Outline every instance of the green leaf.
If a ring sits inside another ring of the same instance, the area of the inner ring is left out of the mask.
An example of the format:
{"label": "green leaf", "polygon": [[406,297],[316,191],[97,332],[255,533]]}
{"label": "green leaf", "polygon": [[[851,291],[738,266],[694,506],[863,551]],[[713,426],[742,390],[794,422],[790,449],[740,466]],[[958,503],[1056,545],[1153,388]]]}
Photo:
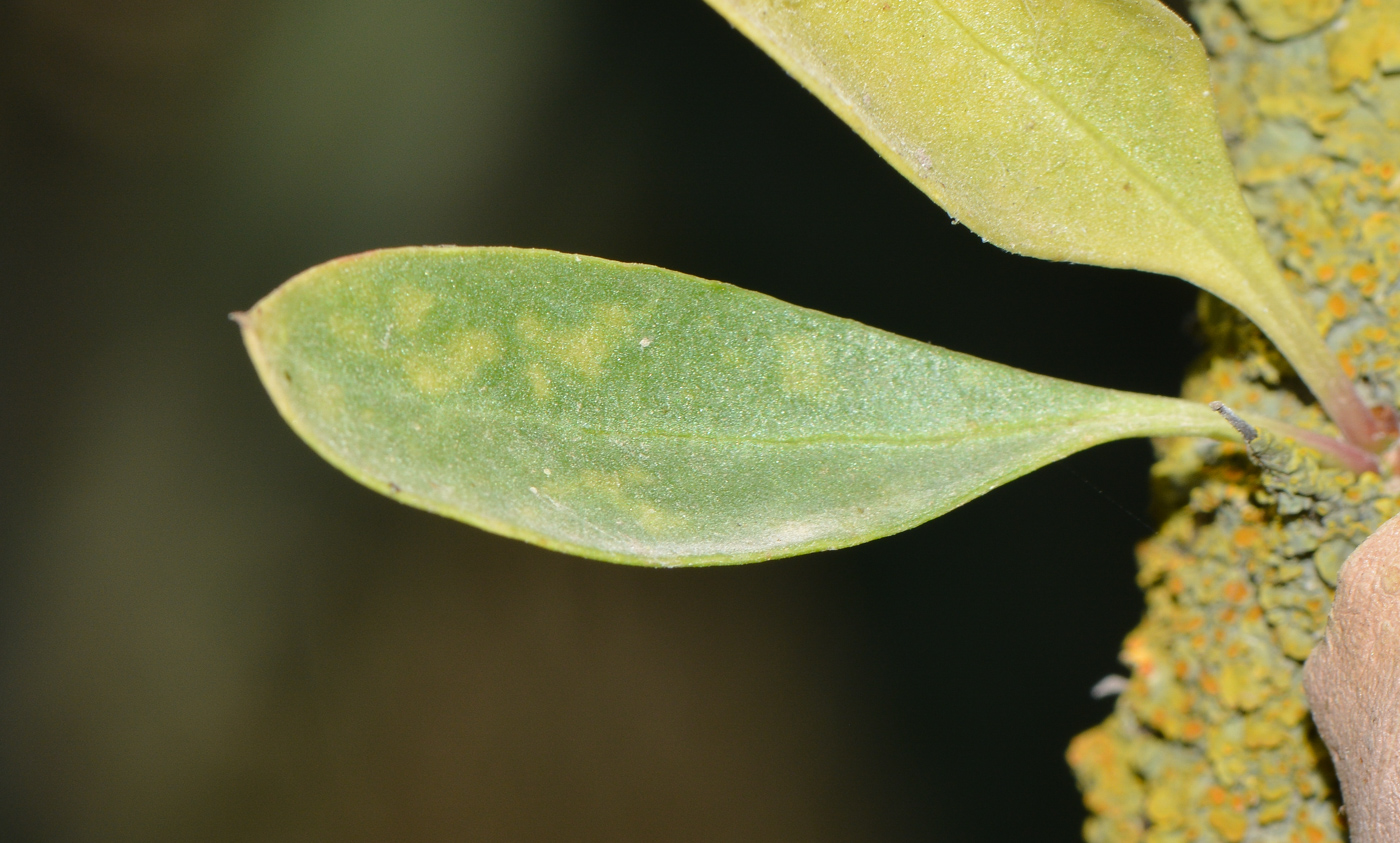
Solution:
{"label": "green leaf", "polygon": [[730,286],[656,268],[551,252],[501,248],[424,247],[376,251],[306,270],[239,316],[246,344],[264,384],[286,420],[322,456],[362,483],[406,503],[550,548],[611,561],[655,565],[738,563],[850,545],[915,526],[1048,462],[1105,441],[1134,436],[1195,435],[1236,438],[1227,422],[1202,405],[1069,383],[958,354]]}
{"label": "green leaf", "polygon": [[955,218],[999,247],[1036,257],[1144,270],[1188,279],[1242,310],[1274,341],[1353,441],[1371,448],[1387,434],[1364,405],[1272,262],[1240,193],[1217,123],[1204,47],[1184,22],[1155,0],[707,0],[847,122],[895,167]]}

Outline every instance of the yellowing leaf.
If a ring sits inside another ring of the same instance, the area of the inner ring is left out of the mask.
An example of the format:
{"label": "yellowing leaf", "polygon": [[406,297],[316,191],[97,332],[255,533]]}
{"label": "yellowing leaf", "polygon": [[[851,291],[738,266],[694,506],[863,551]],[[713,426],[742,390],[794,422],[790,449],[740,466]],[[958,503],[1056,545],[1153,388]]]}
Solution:
{"label": "yellowing leaf", "polygon": [[1276,343],[1352,440],[1370,448],[1385,436],[1276,270],[1240,194],[1217,124],[1203,47],[1187,25],[1155,0],[707,0],[847,122],[897,169],[966,226],[1003,249],[1043,258],[1146,270],[1186,278],[1245,312]]}
{"label": "yellowing leaf", "polygon": [[377,251],[324,264],[295,277],[240,317],[245,341],[264,384],[289,424],[321,455],[359,481],[409,504],[551,548],[605,560],[654,565],[735,563],[850,545],[914,526],[1048,462],[1099,443],[1129,436],[1198,435],[1234,438],[1230,425],[1203,405],[1068,383],[951,352],[737,288],[656,268],[542,251],[440,247]]}

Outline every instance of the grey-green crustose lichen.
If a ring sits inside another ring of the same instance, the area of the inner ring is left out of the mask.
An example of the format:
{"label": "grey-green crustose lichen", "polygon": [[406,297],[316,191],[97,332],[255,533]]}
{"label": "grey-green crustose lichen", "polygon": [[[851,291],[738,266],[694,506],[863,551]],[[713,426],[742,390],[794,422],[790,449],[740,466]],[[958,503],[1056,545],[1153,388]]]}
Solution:
{"label": "grey-green crustose lichen", "polygon": [[[1091,812],[1084,834],[1092,843],[1194,841],[1321,843],[1345,839],[1345,823],[1325,752],[1311,724],[1301,683],[1303,661],[1322,635],[1338,568],[1352,548],[1397,510],[1395,479],[1322,468],[1311,454],[1281,445],[1262,466],[1239,447],[1175,440],[1162,443],[1154,475],[1157,504],[1166,516],[1160,532],[1139,547],[1140,581],[1148,596],[1144,620],[1125,640],[1122,656],[1133,675],[1108,721],[1076,738],[1068,753]],[[1400,285],[1400,78],[1385,75],[1400,68],[1400,1],[1364,0],[1336,3],[1265,0],[1236,4],[1204,0],[1191,8],[1210,53],[1222,123],[1248,203],[1290,281],[1318,314],[1318,330],[1375,402],[1396,404]],[[1251,326],[1227,308],[1205,298],[1200,310],[1209,348],[1187,380],[1182,394],[1321,430],[1329,424],[1303,394],[1287,367]]]}

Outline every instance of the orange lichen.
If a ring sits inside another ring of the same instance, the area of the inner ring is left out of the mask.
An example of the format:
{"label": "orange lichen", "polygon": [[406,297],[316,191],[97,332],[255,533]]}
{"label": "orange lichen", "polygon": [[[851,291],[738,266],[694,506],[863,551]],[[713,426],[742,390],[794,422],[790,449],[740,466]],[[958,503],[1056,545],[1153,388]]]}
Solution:
{"label": "orange lichen", "polygon": [[1261,537],[1260,531],[1256,528],[1252,527],[1241,527],[1233,532],[1232,541],[1235,547],[1243,549],[1252,547],[1258,543]]}
{"label": "orange lichen", "polygon": [[1328,299],[1326,304],[1327,310],[1334,318],[1339,319],[1345,318],[1350,310],[1346,299],[1340,293],[1333,293]]}
{"label": "orange lichen", "polygon": [[[1321,750],[1311,737],[1300,667],[1324,629],[1340,561],[1373,529],[1400,508],[1381,476],[1332,470],[1283,440],[1273,439],[1268,471],[1253,463],[1241,446],[1185,440],[1162,441],[1153,474],[1164,521],[1157,535],[1138,546],[1139,583],[1146,592],[1146,612],[1122,650],[1133,675],[1108,721],[1076,739],[1075,746],[1097,746],[1097,753],[1071,752],[1070,759],[1092,814],[1084,830],[1091,843],[1162,843],[1195,840],[1211,843],[1339,843],[1346,838]],[[1364,377],[1371,400],[1394,402],[1400,390],[1400,270],[1400,77],[1389,77],[1391,43],[1400,33],[1400,0],[1352,0],[1340,5],[1332,23],[1284,40],[1268,41],[1240,17],[1282,14],[1287,0],[1194,0],[1194,11],[1211,54],[1217,105],[1239,176],[1271,250],[1318,319],[1318,325],[1352,377]],[[1217,300],[1202,296],[1198,316],[1210,348],[1183,386],[1185,398],[1213,398],[1311,430],[1331,431],[1325,416],[1289,386],[1289,369],[1252,325]]]}
{"label": "orange lichen", "polygon": [[1349,273],[1349,279],[1352,283],[1360,285],[1372,280],[1376,277],[1377,273],[1376,267],[1368,263],[1360,263],[1353,266]]}
{"label": "orange lichen", "polygon": [[1222,809],[1218,809],[1210,812],[1209,817],[1209,823],[1223,839],[1229,843],[1238,843],[1243,840],[1248,829],[1248,820],[1240,814]]}

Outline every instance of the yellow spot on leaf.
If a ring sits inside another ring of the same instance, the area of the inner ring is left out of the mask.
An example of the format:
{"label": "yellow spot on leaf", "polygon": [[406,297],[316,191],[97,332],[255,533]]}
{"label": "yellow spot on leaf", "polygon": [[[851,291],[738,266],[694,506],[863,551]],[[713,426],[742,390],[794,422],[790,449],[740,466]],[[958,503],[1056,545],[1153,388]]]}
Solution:
{"label": "yellow spot on leaf", "polygon": [[619,303],[595,307],[587,322],[568,328],[549,328],[536,315],[528,314],[520,319],[517,327],[522,337],[530,344],[543,351],[563,365],[590,380],[601,378],[605,364],[628,337],[631,320],[631,313]]}
{"label": "yellow spot on leaf", "polygon": [[790,392],[808,398],[819,398],[828,393],[832,387],[832,380],[828,371],[827,352],[821,341],[799,334],[790,334],[776,338],[775,343],[784,386]]}
{"label": "yellow spot on leaf", "polygon": [[615,509],[618,514],[633,521],[636,527],[653,537],[663,536],[684,524],[685,518],[682,514],[660,510],[647,499],[646,490],[655,485],[655,477],[635,464],[619,471],[611,472],[583,471],[576,483],[566,487],[560,486],[558,497],[572,499],[582,495],[589,496]]}
{"label": "yellow spot on leaf", "polygon": [[527,375],[535,398],[540,401],[548,400],[551,395],[551,381],[543,365],[536,361],[532,361],[527,368]]}
{"label": "yellow spot on leaf", "polygon": [[404,333],[413,333],[417,331],[427,313],[435,302],[435,296],[421,288],[405,285],[400,287],[394,292],[393,311],[395,328]]}
{"label": "yellow spot on leaf", "polygon": [[499,343],[492,333],[482,330],[469,330],[460,333],[450,339],[445,347],[436,353],[428,351],[418,353],[406,359],[403,363],[404,371],[417,388],[424,393],[440,395],[476,378],[479,368],[499,356]]}
{"label": "yellow spot on leaf", "polygon": [[367,320],[352,313],[340,312],[335,312],[330,315],[327,323],[331,335],[339,342],[351,348],[368,349],[373,347],[375,340],[371,326]]}

